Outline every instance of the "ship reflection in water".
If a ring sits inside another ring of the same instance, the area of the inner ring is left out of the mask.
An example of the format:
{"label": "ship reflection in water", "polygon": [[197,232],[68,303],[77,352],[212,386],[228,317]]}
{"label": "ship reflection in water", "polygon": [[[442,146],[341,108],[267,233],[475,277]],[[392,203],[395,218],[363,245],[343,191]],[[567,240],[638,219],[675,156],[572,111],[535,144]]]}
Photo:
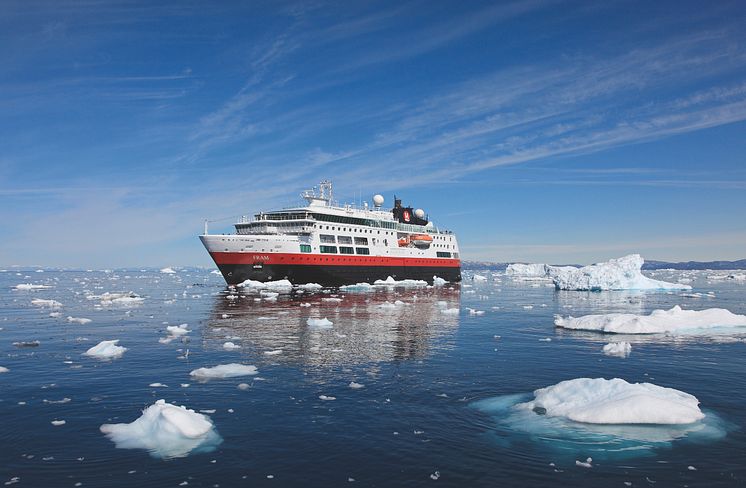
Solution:
{"label": "ship reflection in water", "polygon": [[[365,292],[297,293],[279,295],[254,293],[244,291],[223,293],[216,297],[211,315],[203,331],[204,348],[209,349],[222,349],[227,341],[241,347],[235,349],[235,354],[263,358],[266,362],[311,365],[315,366],[360,364],[370,362],[393,361],[424,358],[434,350],[451,347],[449,341],[459,324],[458,310],[460,299],[459,285],[445,287],[408,289],[402,288],[388,288]],[[323,327],[308,325],[308,319],[328,319],[334,325]]]}

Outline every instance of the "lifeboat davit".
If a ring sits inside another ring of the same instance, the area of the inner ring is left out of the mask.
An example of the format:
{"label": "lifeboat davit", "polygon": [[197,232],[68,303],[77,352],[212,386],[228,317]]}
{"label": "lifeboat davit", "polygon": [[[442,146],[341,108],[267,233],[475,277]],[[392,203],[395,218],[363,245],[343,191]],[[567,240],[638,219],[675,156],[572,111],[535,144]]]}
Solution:
{"label": "lifeboat davit", "polygon": [[409,237],[411,243],[418,247],[426,248],[430,246],[433,240],[432,236],[425,234],[414,234]]}

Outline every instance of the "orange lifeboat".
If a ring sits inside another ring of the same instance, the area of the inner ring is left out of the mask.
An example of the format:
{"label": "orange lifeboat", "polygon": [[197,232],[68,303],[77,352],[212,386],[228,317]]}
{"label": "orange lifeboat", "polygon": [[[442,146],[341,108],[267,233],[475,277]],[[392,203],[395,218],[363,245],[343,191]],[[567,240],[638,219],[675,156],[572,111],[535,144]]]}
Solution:
{"label": "orange lifeboat", "polygon": [[432,236],[425,234],[412,234],[409,239],[413,244],[418,247],[425,247],[425,248],[430,246],[433,240]]}
{"label": "orange lifeboat", "polygon": [[398,238],[398,243],[399,247],[405,247],[409,246],[410,242],[409,237],[406,237],[406,236],[399,239]]}

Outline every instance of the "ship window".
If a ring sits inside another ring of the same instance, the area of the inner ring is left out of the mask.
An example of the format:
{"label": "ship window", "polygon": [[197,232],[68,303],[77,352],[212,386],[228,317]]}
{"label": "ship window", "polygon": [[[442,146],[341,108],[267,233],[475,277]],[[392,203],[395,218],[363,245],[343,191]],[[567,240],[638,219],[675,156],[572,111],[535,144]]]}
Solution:
{"label": "ship window", "polygon": [[437,252],[437,257],[442,258],[449,258],[451,257],[451,253],[449,252],[439,252],[441,251]]}
{"label": "ship window", "polygon": [[339,249],[340,254],[354,254],[354,249],[351,247],[340,246]]}
{"label": "ship window", "polygon": [[363,237],[355,237],[354,241],[355,243],[355,245],[363,245],[367,246],[368,245],[368,241],[367,238]]}
{"label": "ship window", "polygon": [[337,252],[337,247],[335,246],[327,246],[321,245],[320,248],[320,252],[323,253],[327,253],[336,254]]}
{"label": "ship window", "polygon": [[338,236],[338,243],[341,244],[352,244],[353,242],[351,237],[349,236]]}
{"label": "ship window", "polygon": [[305,253],[309,253],[312,252],[312,249],[310,245],[304,244],[300,244],[300,251]]}
{"label": "ship window", "polygon": [[328,243],[333,244],[337,241],[335,241],[335,236],[331,235],[320,234],[320,242],[323,243]]}
{"label": "ship window", "polygon": [[455,252],[453,253],[453,257],[457,259],[459,258],[459,254]]}
{"label": "ship window", "polygon": [[360,255],[369,255],[370,253],[368,248],[365,248],[360,247],[356,248],[356,253]]}

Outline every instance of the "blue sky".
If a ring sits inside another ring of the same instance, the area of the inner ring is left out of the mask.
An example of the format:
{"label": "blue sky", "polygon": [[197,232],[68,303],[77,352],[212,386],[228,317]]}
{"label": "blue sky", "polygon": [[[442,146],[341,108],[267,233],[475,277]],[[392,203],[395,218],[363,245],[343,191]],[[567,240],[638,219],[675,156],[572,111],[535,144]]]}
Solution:
{"label": "blue sky", "polygon": [[647,259],[746,259],[746,6],[741,2],[566,2],[535,0],[504,2],[157,2],[78,0],[10,1],[0,8],[0,217],[4,224],[0,264],[84,267],[211,265],[197,238],[204,219],[228,219],[212,224],[212,231],[228,231],[234,216],[296,203],[298,193],[325,178],[333,179],[337,198],[352,201],[380,192],[391,202],[394,192],[412,205],[425,208],[439,225],[457,231],[465,259],[588,263],[639,251]]}

